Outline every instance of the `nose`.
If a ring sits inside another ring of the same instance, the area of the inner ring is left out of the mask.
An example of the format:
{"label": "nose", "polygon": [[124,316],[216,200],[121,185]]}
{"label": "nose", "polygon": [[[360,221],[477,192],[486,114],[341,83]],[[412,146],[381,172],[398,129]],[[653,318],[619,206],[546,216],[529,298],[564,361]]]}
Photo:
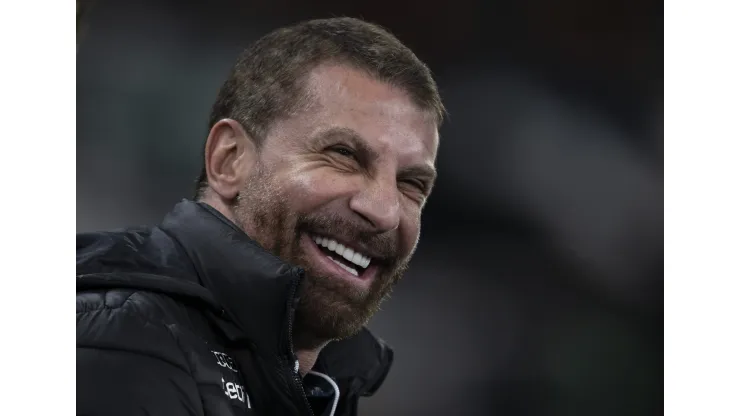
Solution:
{"label": "nose", "polygon": [[376,179],[368,183],[371,184],[361,191],[355,194],[350,200],[350,208],[357,214],[374,227],[376,231],[380,233],[393,230],[399,227],[400,219],[400,203],[395,178],[387,179]]}

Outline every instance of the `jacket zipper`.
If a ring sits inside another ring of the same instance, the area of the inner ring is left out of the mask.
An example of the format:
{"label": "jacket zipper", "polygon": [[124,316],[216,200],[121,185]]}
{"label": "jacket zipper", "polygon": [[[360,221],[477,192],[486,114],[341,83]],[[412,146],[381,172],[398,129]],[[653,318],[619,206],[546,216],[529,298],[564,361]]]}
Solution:
{"label": "jacket zipper", "polygon": [[294,366],[292,370],[293,387],[299,394],[302,400],[304,406],[310,416],[314,416],[312,409],[302,386],[302,382],[297,364],[298,362],[294,352],[292,335],[293,333],[293,324],[296,307],[296,292],[302,276],[301,272],[297,272],[298,278],[293,281],[290,290],[290,311],[288,325],[288,342],[293,361]]}

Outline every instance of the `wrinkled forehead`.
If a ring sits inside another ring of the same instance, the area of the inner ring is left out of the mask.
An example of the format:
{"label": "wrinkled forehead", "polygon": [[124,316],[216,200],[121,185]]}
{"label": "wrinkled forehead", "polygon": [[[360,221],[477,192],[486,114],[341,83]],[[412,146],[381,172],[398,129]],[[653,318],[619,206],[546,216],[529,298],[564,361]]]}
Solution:
{"label": "wrinkled forehead", "polygon": [[342,65],[321,65],[308,74],[305,84],[306,91],[310,97],[311,105],[309,111],[317,118],[317,129],[332,127],[340,127],[354,130],[379,152],[395,153],[401,159],[415,159],[410,162],[417,162],[421,159],[434,163],[436,156],[439,139],[436,119],[433,113],[420,108],[403,89],[375,79],[363,71]]}

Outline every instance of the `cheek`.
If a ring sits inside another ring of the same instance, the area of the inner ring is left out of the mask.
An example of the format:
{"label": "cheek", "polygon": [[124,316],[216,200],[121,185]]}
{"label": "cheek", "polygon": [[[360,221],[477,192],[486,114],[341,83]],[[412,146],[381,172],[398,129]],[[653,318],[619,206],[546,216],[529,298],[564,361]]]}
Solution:
{"label": "cheek", "polygon": [[421,220],[419,211],[411,209],[406,215],[400,226],[401,230],[401,237],[405,252],[412,254],[414,251],[419,240]]}
{"label": "cheek", "polygon": [[352,191],[352,185],[351,180],[320,172],[295,172],[291,177],[289,181],[291,189],[287,193],[293,196],[294,201],[288,202],[297,204],[302,207],[301,211],[306,211],[318,206],[323,205]]}

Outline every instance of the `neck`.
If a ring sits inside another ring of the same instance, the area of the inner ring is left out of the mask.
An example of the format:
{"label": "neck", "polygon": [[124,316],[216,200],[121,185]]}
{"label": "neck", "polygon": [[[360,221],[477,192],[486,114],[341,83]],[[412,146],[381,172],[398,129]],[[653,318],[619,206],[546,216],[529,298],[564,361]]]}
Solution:
{"label": "neck", "polygon": [[233,223],[238,224],[230,206],[228,203],[223,201],[223,199],[216,197],[210,189],[207,189],[203,197],[197,199],[196,201],[205,203],[209,205],[218,211]]}
{"label": "neck", "polygon": [[330,341],[319,340],[311,336],[307,336],[303,331],[296,331],[293,335],[295,353],[299,363],[299,372],[302,377],[312,370],[321,351]]}
{"label": "neck", "polygon": [[296,354],[299,364],[299,372],[301,377],[305,377],[308,372],[312,370],[319,355],[321,348],[314,348],[316,349],[297,350]]}

